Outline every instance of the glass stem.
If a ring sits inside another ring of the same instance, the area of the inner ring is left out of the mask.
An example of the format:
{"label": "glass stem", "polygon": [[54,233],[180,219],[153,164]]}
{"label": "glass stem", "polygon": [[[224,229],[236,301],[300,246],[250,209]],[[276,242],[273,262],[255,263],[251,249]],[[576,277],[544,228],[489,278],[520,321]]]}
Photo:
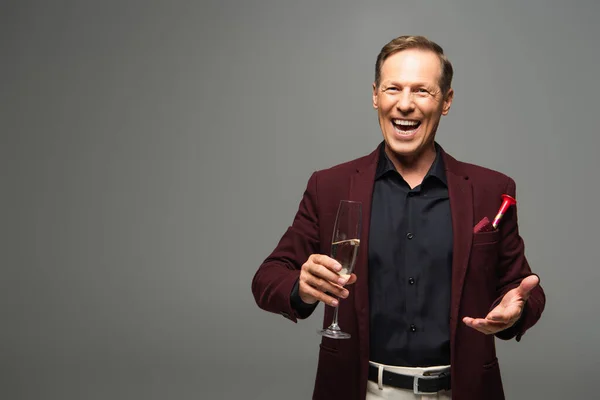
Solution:
{"label": "glass stem", "polygon": [[332,323],[330,327],[330,329],[334,330],[339,331],[340,329],[338,325],[338,316],[339,302],[338,305],[334,310],[334,314]]}

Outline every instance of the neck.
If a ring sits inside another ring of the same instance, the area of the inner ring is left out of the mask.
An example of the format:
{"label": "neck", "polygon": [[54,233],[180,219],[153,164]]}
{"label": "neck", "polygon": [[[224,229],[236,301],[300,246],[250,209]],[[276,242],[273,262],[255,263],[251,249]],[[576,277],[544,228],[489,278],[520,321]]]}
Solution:
{"label": "neck", "polygon": [[393,152],[389,147],[385,146],[385,151],[387,155],[392,162],[397,171],[412,188],[420,184],[431,167],[436,157],[436,151],[434,143],[433,143],[418,154],[407,156],[399,155]]}

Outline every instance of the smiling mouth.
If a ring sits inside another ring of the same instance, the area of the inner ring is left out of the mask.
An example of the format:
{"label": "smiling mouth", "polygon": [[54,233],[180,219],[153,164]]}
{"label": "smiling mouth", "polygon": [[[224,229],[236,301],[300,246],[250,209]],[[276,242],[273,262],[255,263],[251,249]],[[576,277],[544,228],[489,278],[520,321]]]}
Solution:
{"label": "smiling mouth", "polygon": [[397,119],[393,119],[392,124],[397,132],[404,135],[408,135],[414,133],[418,129],[421,124],[421,121],[409,120]]}

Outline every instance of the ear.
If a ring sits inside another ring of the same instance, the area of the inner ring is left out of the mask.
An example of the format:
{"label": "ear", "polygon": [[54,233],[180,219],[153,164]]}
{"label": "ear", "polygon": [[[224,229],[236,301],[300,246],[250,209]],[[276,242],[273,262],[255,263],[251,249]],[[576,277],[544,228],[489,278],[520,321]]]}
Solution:
{"label": "ear", "polygon": [[448,93],[444,96],[443,103],[442,113],[443,115],[447,115],[450,109],[453,100],[454,92],[454,91],[451,87],[448,91]]}
{"label": "ear", "polygon": [[378,89],[376,83],[374,82],[372,86],[372,95],[373,107],[374,109],[378,109]]}

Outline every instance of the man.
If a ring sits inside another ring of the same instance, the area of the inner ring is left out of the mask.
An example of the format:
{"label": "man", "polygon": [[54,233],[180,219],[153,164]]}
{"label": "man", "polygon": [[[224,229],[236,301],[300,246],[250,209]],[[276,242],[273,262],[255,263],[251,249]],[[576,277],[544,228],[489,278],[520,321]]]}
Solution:
{"label": "man", "polygon": [[[449,113],[454,93],[451,84],[454,69],[440,46],[422,36],[401,36],[384,45],[378,57],[372,95],[384,141],[370,155],[312,174],[294,220],[275,249],[259,268],[252,282],[252,289],[257,303],[262,309],[280,314],[295,322],[311,315],[319,302],[326,303],[323,326],[328,326],[339,298],[339,325],[352,336],[347,341],[322,337],[313,399],[419,399],[424,391],[428,398],[477,399],[504,399],[494,338],[520,340],[523,334],[538,321],[545,306],[545,295],[537,276],[532,273],[524,254],[524,245],[518,230],[516,205],[508,209],[495,230],[474,233],[474,226],[485,217],[493,220],[502,201],[502,194],[515,195],[515,181],[501,173],[455,160],[436,143],[435,137],[441,116]],[[342,198],[363,202],[363,220],[361,242],[354,272],[346,282],[338,276],[340,265],[330,256],[332,232],[338,204]]]}

